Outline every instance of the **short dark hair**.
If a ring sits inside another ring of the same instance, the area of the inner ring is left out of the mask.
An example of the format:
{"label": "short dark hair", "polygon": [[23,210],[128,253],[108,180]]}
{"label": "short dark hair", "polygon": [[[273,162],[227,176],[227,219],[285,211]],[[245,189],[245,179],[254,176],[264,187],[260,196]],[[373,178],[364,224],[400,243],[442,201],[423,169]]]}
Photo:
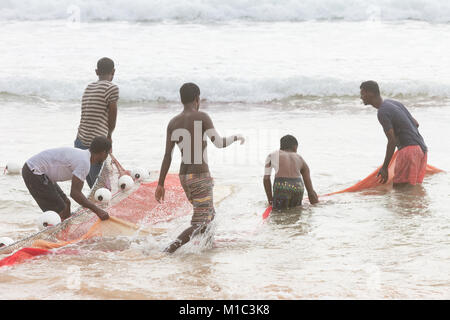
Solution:
{"label": "short dark hair", "polygon": [[284,135],[280,140],[280,149],[283,150],[291,150],[298,146],[298,142],[296,138],[294,136],[290,135]]}
{"label": "short dark hair", "polygon": [[104,57],[99,60],[98,59],[97,66],[98,74],[101,75],[111,74],[114,68],[114,63],[112,59],[105,57]]}
{"label": "short dark hair", "polygon": [[186,83],[181,86],[180,91],[180,95],[182,103],[185,104],[192,102],[198,97],[200,96],[200,90],[198,86],[196,84],[192,83]]}
{"label": "short dark hair", "polygon": [[371,92],[377,95],[380,95],[380,90],[378,85],[377,82],[373,81],[374,80],[370,80],[368,81],[362,82],[360,86],[360,89]]}
{"label": "short dark hair", "polygon": [[112,145],[110,141],[111,140],[108,140],[106,136],[98,136],[93,139],[89,148],[92,154],[93,153],[109,152],[111,149]]}

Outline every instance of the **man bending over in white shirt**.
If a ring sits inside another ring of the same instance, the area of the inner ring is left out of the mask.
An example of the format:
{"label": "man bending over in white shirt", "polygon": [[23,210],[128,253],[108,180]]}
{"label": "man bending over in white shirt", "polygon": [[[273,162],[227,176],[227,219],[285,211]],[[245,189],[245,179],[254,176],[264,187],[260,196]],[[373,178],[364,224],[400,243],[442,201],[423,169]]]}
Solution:
{"label": "man bending over in white shirt", "polygon": [[93,211],[101,220],[105,220],[109,218],[108,213],[97,206],[86,198],[82,192],[82,190],[86,177],[89,173],[91,165],[105,161],[111,148],[111,142],[104,136],[97,136],[92,142],[88,150],[66,147],[51,149],[43,151],[27,160],[22,169],[22,175],[25,183],[30,193],[38,204],[42,211],[53,211],[58,213],[62,220],[69,218],[71,213],[70,208],[70,201],[56,182],[72,180],[70,196],[80,205]]}

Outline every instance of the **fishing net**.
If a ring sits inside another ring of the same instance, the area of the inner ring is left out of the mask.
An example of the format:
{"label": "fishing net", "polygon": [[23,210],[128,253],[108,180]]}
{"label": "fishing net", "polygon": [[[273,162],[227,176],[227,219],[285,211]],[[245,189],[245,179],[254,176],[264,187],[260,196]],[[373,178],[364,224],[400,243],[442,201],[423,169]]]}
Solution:
{"label": "fishing net", "polygon": [[[355,184],[349,187],[339,191],[323,195],[328,196],[348,192],[355,192],[377,187],[383,185],[380,181],[380,177],[377,177],[378,173],[382,166],[380,166],[368,176],[362,180]],[[394,172],[396,161],[398,154],[397,150],[392,157],[388,167],[388,180],[385,185],[388,185],[393,183],[394,176]],[[425,175],[430,175],[444,171],[442,170],[430,165],[427,165]]]}
{"label": "fishing net", "polygon": [[[154,193],[157,186],[157,181],[149,182],[136,182],[128,191],[122,191],[118,184],[119,177],[127,173],[117,160],[111,155],[104,163],[98,178],[87,198],[109,213],[110,219],[101,222],[96,215],[88,209],[80,207],[72,216],[56,226],[47,228],[40,232],[6,247],[0,248],[0,254],[11,253],[18,250],[13,256],[0,260],[0,266],[13,264],[24,260],[28,257],[44,254],[50,249],[59,248],[88,239],[100,239],[106,237],[129,236],[146,236],[160,233],[162,231],[151,226],[157,223],[169,221],[175,218],[186,215],[191,213],[192,207],[186,197],[176,174],[168,174],[165,183],[165,200],[163,206],[154,199]],[[111,201],[107,204],[102,204],[95,201],[94,196],[96,191],[101,188],[106,188],[110,190],[112,195]],[[13,257],[17,256],[17,262]]]}
{"label": "fishing net", "polygon": [[[362,180],[355,184],[349,187],[339,191],[326,194],[322,195],[321,197],[329,196],[342,193],[351,192],[356,192],[377,187],[383,185],[380,181],[380,177],[377,177],[378,173],[382,166],[380,166],[368,176]],[[398,151],[396,151],[393,156],[388,167],[388,180],[385,185],[389,185],[393,183],[395,165],[398,154]],[[425,175],[430,175],[442,172],[444,171],[431,165],[427,165]],[[269,217],[272,210],[272,206],[268,206],[261,217],[265,220]]]}

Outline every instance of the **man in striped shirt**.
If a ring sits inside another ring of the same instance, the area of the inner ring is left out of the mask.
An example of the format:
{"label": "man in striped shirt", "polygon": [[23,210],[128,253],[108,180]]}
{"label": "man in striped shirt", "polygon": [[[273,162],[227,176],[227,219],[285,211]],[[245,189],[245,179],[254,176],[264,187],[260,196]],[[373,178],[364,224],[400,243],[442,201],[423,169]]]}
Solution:
{"label": "man in striped shirt", "polygon": [[[89,84],[85,90],[82,98],[81,119],[76,140],[75,139],[74,146],[81,149],[88,149],[93,139],[97,136],[106,136],[112,142],[112,133],[116,125],[117,111],[117,102],[119,98],[119,91],[118,86],[111,82],[113,79],[115,71],[113,60],[105,57],[99,60],[97,64],[96,74],[98,75],[98,81]],[[93,164],[86,179],[90,188],[92,188],[100,172],[102,164]]]}

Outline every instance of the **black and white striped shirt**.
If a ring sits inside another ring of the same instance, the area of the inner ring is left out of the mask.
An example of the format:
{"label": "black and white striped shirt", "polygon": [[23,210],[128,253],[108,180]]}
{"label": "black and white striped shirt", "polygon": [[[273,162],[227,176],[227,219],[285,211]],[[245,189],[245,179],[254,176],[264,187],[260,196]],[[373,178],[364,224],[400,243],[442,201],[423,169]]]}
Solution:
{"label": "black and white striped shirt", "polygon": [[107,136],[109,130],[108,126],[109,110],[109,104],[118,100],[119,98],[119,91],[118,86],[107,80],[99,80],[88,85],[84,92],[82,99],[81,118],[80,124],[78,130],[78,137],[84,145],[88,147],[96,136]]}

